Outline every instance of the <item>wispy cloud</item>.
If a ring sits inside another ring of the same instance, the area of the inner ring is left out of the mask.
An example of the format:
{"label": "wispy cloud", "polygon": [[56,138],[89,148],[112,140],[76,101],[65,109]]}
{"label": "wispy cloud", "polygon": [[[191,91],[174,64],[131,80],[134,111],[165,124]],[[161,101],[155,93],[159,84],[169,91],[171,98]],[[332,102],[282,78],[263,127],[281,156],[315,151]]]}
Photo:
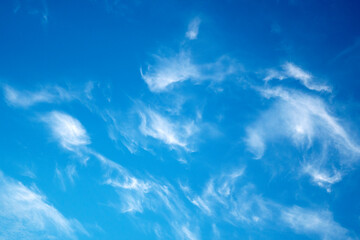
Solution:
{"label": "wispy cloud", "polygon": [[90,140],[85,129],[79,121],[71,116],[63,112],[53,111],[41,117],[41,120],[45,122],[50,128],[54,138],[58,140],[62,147],[68,150],[75,151],[78,147],[85,146],[90,144]]}
{"label": "wispy cloud", "polygon": [[189,23],[188,27],[188,31],[186,33],[186,37],[191,40],[197,39],[198,34],[199,32],[199,28],[201,21],[202,20],[198,17],[196,17]]}
{"label": "wispy cloud", "polygon": [[25,108],[30,107],[36,104],[43,103],[52,103],[64,101],[70,101],[74,99],[73,95],[63,88],[56,86],[52,87],[48,87],[40,90],[31,92],[26,90],[22,91],[17,90],[10,86],[6,85],[3,87],[5,99],[8,104],[17,107],[21,107]]}
{"label": "wispy cloud", "polygon": [[[186,234],[187,238],[184,238],[184,233],[180,234],[177,229],[178,226],[184,226],[190,221],[188,211],[183,202],[179,197],[175,188],[164,180],[160,181],[151,176],[144,176],[138,177],[134,175],[128,170],[119,164],[105,157],[88,146],[90,139],[81,123],[76,119],[67,114],[55,111],[48,114],[43,118],[49,125],[53,135],[65,149],[76,153],[80,152],[82,154],[92,157],[98,161],[102,167],[103,171],[103,184],[110,186],[114,189],[119,196],[120,202],[111,204],[122,213],[127,214],[143,213],[145,210],[154,212],[168,221],[173,232],[177,236],[176,239],[188,239],[192,236],[190,231]],[[66,173],[70,179],[77,172],[70,167],[66,169]],[[63,172],[58,171],[63,179],[64,179]]]}
{"label": "wispy cloud", "polygon": [[76,165],[69,165],[64,169],[62,169],[57,166],[55,170],[55,176],[58,180],[60,184],[60,186],[65,192],[66,188],[66,183],[69,182],[72,184],[74,184],[74,177],[78,176],[77,175]]}
{"label": "wispy cloud", "polygon": [[282,67],[283,71],[279,71],[272,69],[268,70],[266,77],[264,79],[265,81],[269,81],[272,79],[277,79],[281,80],[289,78],[292,78],[297,80],[308,89],[321,92],[322,91],[326,92],[330,92],[332,91],[331,87],[327,86],[328,85],[318,83],[314,81],[314,77],[309,73],[292,63],[288,62],[286,62]]}
{"label": "wispy cloud", "polygon": [[317,167],[313,164],[313,166],[311,163],[307,163],[303,168],[303,173],[309,175],[314,183],[321,187],[324,187],[329,193],[331,190],[331,185],[338,182],[342,180],[342,175],[343,175],[341,171],[336,169],[332,169],[326,170],[328,169],[323,169],[321,166]]}
{"label": "wispy cloud", "polygon": [[[325,185],[319,182],[331,184],[341,180],[341,175],[339,172],[334,179],[325,177],[320,172],[324,173],[324,167],[328,165],[329,168],[333,162],[329,162],[326,157],[321,155],[326,154],[328,147],[338,152],[341,165],[351,164],[360,154],[360,147],[356,142],[343,127],[337,117],[332,114],[327,105],[322,99],[293,90],[288,90],[281,88],[268,88],[260,90],[261,94],[268,98],[272,98],[276,100],[272,107],[261,115],[257,122],[247,129],[247,137],[245,140],[250,151],[253,152],[256,158],[261,158],[266,150],[266,142],[275,141],[284,137],[291,139],[294,146],[303,152],[303,158],[313,161],[307,166],[318,166],[316,171],[312,168],[301,172],[310,174],[318,185]],[[316,152],[314,146],[320,146],[320,152]],[[311,155],[316,153],[321,156],[316,158]]]}
{"label": "wispy cloud", "polygon": [[[141,149],[146,151],[153,152],[154,147],[166,145],[169,149],[179,151],[183,150],[187,152],[196,151],[197,145],[197,140],[200,135],[204,133],[204,129],[209,128],[208,134],[212,134],[216,131],[215,127],[205,123],[200,118],[194,117],[194,119],[190,117],[181,116],[178,111],[173,111],[167,107],[162,107],[156,106],[150,107],[146,106],[141,102],[136,102],[132,108],[124,113],[118,112],[106,111],[102,116],[108,127],[108,133],[110,138],[117,143],[121,143],[120,147],[125,146],[132,154],[136,153]],[[183,160],[178,162],[186,163],[185,158],[178,156]]]}
{"label": "wispy cloud", "polygon": [[216,177],[211,178],[207,183],[201,194],[201,195],[194,194],[189,187],[181,185],[180,186],[189,201],[196,206],[205,214],[213,218],[218,218],[236,225],[241,223],[252,224],[260,223],[269,218],[271,214],[270,209],[262,198],[262,197],[254,193],[252,184],[244,183],[246,184],[240,184],[239,182],[244,172],[244,168],[240,168],[228,173],[224,173]]}
{"label": "wispy cloud", "polygon": [[214,62],[202,64],[196,64],[189,51],[180,51],[177,55],[168,57],[154,56],[155,65],[148,65],[147,69],[144,73],[143,69],[140,69],[141,76],[147,84],[150,90],[154,92],[160,92],[169,90],[177,83],[190,80],[196,83],[199,83],[203,81],[220,82],[232,75],[242,70],[241,65],[229,57],[225,56],[221,57]]}
{"label": "wispy cloud", "polygon": [[159,140],[171,146],[177,146],[182,148],[186,150],[190,150],[189,145],[188,139],[197,131],[194,121],[177,123],[170,120],[151,109],[147,108],[140,112],[139,113],[141,117],[141,123],[139,127],[140,131],[146,136],[149,136]]}
{"label": "wispy cloud", "polygon": [[[187,226],[191,219],[189,212],[180,198],[175,188],[169,183],[163,180],[160,181],[151,176],[136,177],[125,168],[100,154],[90,149],[89,153],[99,160],[105,170],[104,177],[104,184],[112,186],[119,196],[120,202],[118,203],[114,202],[112,205],[124,214],[132,214],[145,212],[145,210],[154,212],[160,217],[164,218],[169,224],[172,230],[175,239],[197,239],[192,231]],[[179,229],[183,229],[184,225],[188,232],[179,231]],[[154,234],[159,233],[157,228]]]}
{"label": "wispy cloud", "polygon": [[200,78],[200,70],[198,66],[194,64],[189,52],[180,51],[180,53],[172,57],[166,57],[154,56],[155,58],[156,66],[148,65],[146,73],[140,68],[141,75],[144,80],[147,84],[150,90],[154,92],[158,92],[167,90],[170,86],[176,83],[191,79],[196,79]]}
{"label": "wispy cloud", "polygon": [[50,85],[41,87],[34,91],[24,90],[15,89],[14,87],[5,84],[2,86],[5,100],[8,105],[16,107],[27,108],[31,107],[38,104],[45,103],[52,104],[57,103],[69,102],[74,100],[78,100],[83,102],[86,100],[91,99],[91,92],[93,89],[93,82],[87,82],[84,87],[74,89],[66,88],[61,87],[56,85]]}
{"label": "wispy cloud", "polygon": [[[308,209],[297,206],[289,207],[283,204],[275,202],[258,194],[254,185],[245,181],[244,169],[240,168],[232,172],[224,173],[209,180],[200,196],[196,196],[189,187],[180,185],[182,189],[189,201],[199,208],[204,213],[211,218],[231,223],[233,225],[242,227],[246,224],[254,227],[269,228],[276,226],[280,228],[287,227],[293,229],[296,234],[316,235],[324,240],[335,239],[352,239],[348,230],[344,228],[334,220],[331,212],[325,209],[319,208]],[[214,224],[213,229],[214,234],[220,235],[219,230]]]}
{"label": "wispy cloud", "polygon": [[288,208],[284,208],[281,212],[281,217],[282,221],[297,232],[312,235],[316,235],[320,236],[322,240],[339,239],[352,239],[348,234],[347,230],[334,221],[331,212],[322,210],[323,211],[306,209],[296,206]]}
{"label": "wispy cloud", "polygon": [[43,0],[27,1],[23,1],[17,0],[13,2],[15,2],[15,6],[13,11],[16,15],[19,12],[23,12],[27,14],[33,15],[40,16],[42,23],[45,24],[48,22],[48,14],[49,16],[48,10],[47,1]]}
{"label": "wispy cloud", "polygon": [[350,54],[354,51],[356,52],[357,48],[358,50],[360,46],[360,37],[357,37],[354,42],[354,43],[342,50],[339,54],[334,57],[331,61],[333,63],[339,59],[345,56]]}
{"label": "wispy cloud", "polygon": [[77,239],[76,235],[79,233],[87,234],[87,233],[80,223],[74,219],[68,219],[62,215],[59,211],[48,203],[45,196],[40,193],[36,188],[31,189],[25,186],[21,183],[13,180],[5,176],[0,171],[0,228],[7,231],[0,231],[0,238],[7,239],[44,239],[48,238],[61,239]]}

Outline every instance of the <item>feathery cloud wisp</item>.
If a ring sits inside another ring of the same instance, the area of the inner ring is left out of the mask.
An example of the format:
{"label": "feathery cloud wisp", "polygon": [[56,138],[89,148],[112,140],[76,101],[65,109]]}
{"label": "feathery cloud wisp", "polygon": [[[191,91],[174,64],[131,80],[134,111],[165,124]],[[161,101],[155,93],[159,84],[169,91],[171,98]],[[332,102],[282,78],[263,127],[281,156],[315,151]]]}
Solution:
{"label": "feathery cloud wisp", "polygon": [[294,206],[290,208],[284,208],[281,212],[281,220],[291,228],[300,233],[310,234],[314,234],[319,235],[322,239],[326,240],[335,239],[351,239],[348,235],[348,231],[333,220],[332,214],[328,211],[315,211]]}
{"label": "feathery cloud wisp", "polygon": [[31,239],[39,239],[48,238],[45,236],[53,235],[63,239],[76,239],[77,232],[81,232],[87,234],[83,227],[77,220],[67,219],[55,208],[47,203],[45,196],[40,193],[35,189],[30,189],[19,182],[17,182],[5,176],[0,171],[0,228],[7,231],[0,231],[0,238],[9,239],[18,239],[22,238]]}
{"label": "feathery cloud wisp", "polygon": [[54,111],[42,116],[41,120],[48,124],[51,130],[54,137],[58,140],[62,147],[72,151],[76,148],[90,144],[90,139],[88,136],[86,131],[82,125],[79,121],[68,114],[56,111]]}
{"label": "feathery cloud wisp", "polygon": [[182,148],[188,151],[188,139],[195,133],[197,129],[194,122],[184,123],[176,123],[171,121],[153,110],[148,108],[144,111],[139,113],[141,117],[141,123],[139,127],[142,134],[152,137],[161,141],[171,146],[177,146]]}
{"label": "feathery cloud wisp", "polygon": [[324,173],[330,171],[323,168],[330,167],[332,162],[324,156],[316,159],[310,156],[316,153],[314,148],[310,148],[315,145],[321,148],[319,155],[325,154],[328,146],[340,156],[337,162],[344,166],[350,164],[360,156],[360,147],[339,122],[337,118],[329,111],[329,107],[322,99],[296,91],[290,91],[280,88],[260,89],[261,94],[268,98],[273,98],[276,100],[272,108],[262,114],[255,124],[248,128],[246,142],[249,149],[258,159],[262,157],[266,149],[266,142],[275,141],[283,137],[291,139],[294,146],[301,150],[303,154],[303,158],[309,160],[308,166],[316,167],[301,172],[311,175],[315,184],[328,188],[332,184],[340,181],[342,175],[340,171],[332,177]]}
{"label": "feathery cloud wisp", "polygon": [[74,99],[74,95],[69,92],[63,88],[57,86],[45,88],[38,91],[20,91],[10,86],[6,85],[3,87],[5,99],[8,104],[17,107],[21,107],[26,108],[41,103],[52,103],[62,101],[70,101]]}
{"label": "feathery cloud wisp", "polygon": [[196,83],[199,83],[207,80],[213,82],[220,82],[242,70],[242,66],[233,59],[224,55],[214,62],[202,64],[195,64],[190,52],[180,51],[181,52],[172,57],[165,57],[155,56],[155,65],[148,65],[147,71],[145,72],[140,68],[140,72],[143,79],[147,84],[149,88],[152,92],[161,92],[169,90],[177,83],[190,80]]}
{"label": "feathery cloud wisp", "polygon": [[186,33],[186,37],[191,40],[197,39],[198,34],[199,32],[199,28],[201,21],[199,17],[195,17],[189,24],[188,27],[188,31]]}
{"label": "feathery cloud wisp", "polygon": [[282,67],[283,71],[279,71],[272,69],[268,70],[266,77],[265,76],[264,81],[268,82],[272,79],[277,79],[281,80],[289,78],[292,78],[297,80],[308,89],[315,91],[331,92],[332,91],[331,87],[328,86],[324,84],[317,83],[314,81],[314,77],[309,73],[292,63],[288,62],[286,62]]}

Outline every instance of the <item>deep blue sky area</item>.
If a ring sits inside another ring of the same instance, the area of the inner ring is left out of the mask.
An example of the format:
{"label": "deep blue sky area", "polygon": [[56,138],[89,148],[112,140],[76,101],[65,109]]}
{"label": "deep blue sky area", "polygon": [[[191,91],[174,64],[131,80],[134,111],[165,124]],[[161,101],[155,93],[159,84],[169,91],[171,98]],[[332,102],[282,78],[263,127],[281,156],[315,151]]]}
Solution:
{"label": "deep blue sky area", "polygon": [[339,239],[356,240],[360,234],[360,94],[360,3],[356,1],[329,0],[325,1],[275,0],[260,1],[240,0],[213,1],[73,0],[5,0],[0,5],[0,239],[107,239],[139,240],[148,239],[199,240],[234,239],[315,239],[326,240]]}

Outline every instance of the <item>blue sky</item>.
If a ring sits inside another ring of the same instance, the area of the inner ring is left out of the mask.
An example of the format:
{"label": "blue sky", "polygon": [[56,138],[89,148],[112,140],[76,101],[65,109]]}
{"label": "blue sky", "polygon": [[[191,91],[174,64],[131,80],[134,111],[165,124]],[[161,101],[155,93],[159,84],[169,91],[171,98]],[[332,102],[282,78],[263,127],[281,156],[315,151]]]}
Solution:
{"label": "blue sky", "polygon": [[360,18],[358,1],[325,1],[272,0],[264,1],[194,1],[90,0],[84,1],[10,0],[0,3],[0,112],[0,239],[170,239],[189,240],[212,239],[357,239],[360,234],[360,127],[360,82]]}

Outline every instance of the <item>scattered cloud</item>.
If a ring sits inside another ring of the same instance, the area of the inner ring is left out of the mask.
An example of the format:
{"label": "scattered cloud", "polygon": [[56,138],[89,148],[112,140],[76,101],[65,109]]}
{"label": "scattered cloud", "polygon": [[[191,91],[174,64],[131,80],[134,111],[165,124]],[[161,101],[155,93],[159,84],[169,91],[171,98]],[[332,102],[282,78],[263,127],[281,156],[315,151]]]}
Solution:
{"label": "scattered cloud", "polygon": [[[162,108],[158,106],[154,106],[156,109],[146,106],[141,102],[137,102],[130,110],[122,113],[120,112],[106,111],[102,116],[104,120],[107,124],[109,137],[116,143],[120,142],[121,143],[120,147],[124,146],[131,153],[136,153],[141,149],[153,153],[153,148],[162,144],[165,144],[170,150],[183,150],[187,152],[192,152],[196,150],[196,145],[199,135],[203,132],[205,128],[209,129],[209,134],[215,134],[216,130],[217,129],[209,124],[203,123],[201,119],[197,118],[193,119],[184,117],[177,111],[174,112],[166,106]],[[178,161],[184,163],[186,162],[185,157],[181,157],[182,161]]]}
{"label": "scattered cloud", "polygon": [[283,71],[279,71],[272,69],[268,70],[266,76],[263,80],[267,82],[273,79],[277,79],[281,80],[291,78],[298,80],[299,82],[307,88],[311,90],[322,92],[330,92],[332,91],[331,87],[327,86],[328,85],[321,84],[314,82],[314,77],[309,73],[292,63],[288,62],[282,66]]}
{"label": "scattered cloud", "polygon": [[[244,174],[244,168],[235,168],[230,172],[221,174],[209,180],[200,194],[196,194],[188,186],[179,185],[189,202],[200,210],[200,212],[211,219],[218,219],[236,226],[242,226],[246,224],[256,226],[268,226],[274,223],[275,219],[281,219],[275,224],[284,225],[293,229],[296,233],[317,235],[324,239],[334,239],[348,236],[348,231],[334,221],[330,212],[326,210],[313,210],[297,207],[288,207],[271,201],[256,193],[254,185],[241,180]],[[69,141],[60,135],[58,139],[61,144],[67,146],[82,146],[87,154],[92,156],[99,161],[103,170],[103,184],[112,187],[119,196],[120,202],[114,202],[110,204],[124,214],[129,214],[133,216],[149,211],[153,212],[168,222],[172,233],[176,239],[199,239],[198,231],[196,222],[198,218],[192,212],[178,194],[178,190],[168,182],[163,180],[158,180],[150,175],[136,176],[122,166],[98,153],[87,146],[90,140],[86,137],[87,141]],[[78,121],[68,115],[61,113],[67,119],[72,119],[68,125],[83,129],[81,134],[70,135],[71,139],[79,136],[87,136],[85,130]],[[317,181],[329,183],[337,181],[313,171],[317,176]],[[154,234],[159,236],[159,229],[154,226]],[[277,97],[287,94],[278,90]],[[313,225],[307,224],[310,220],[314,221]],[[264,91],[264,96],[272,93]],[[71,147],[64,147],[72,152]],[[331,231],[323,230],[331,227]],[[162,230],[162,236],[167,235]],[[295,94],[290,95],[296,99]],[[190,228],[189,222],[193,223]]]}
{"label": "scattered cloud", "polygon": [[45,122],[50,128],[55,139],[57,139],[61,145],[63,147],[68,150],[75,151],[79,147],[88,145],[91,141],[85,129],[79,121],[71,116],[65,113],[56,111],[51,112],[41,117],[41,120]]}
{"label": "scattered cloud", "polygon": [[21,91],[17,90],[10,86],[6,85],[3,87],[5,99],[8,104],[16,107],[20,107],[27,108],[39,103],[52,103],[62,101],[69,101],[74,98],[69,92],[62,88],[57,86],[53,87],[46,88],[41,90],[32,92],[30,91]]}
{"label": "scattered cloud", "polygon": [[84,89],[78,90],[74,90],[66,89],[62,87],[54,85],[55,86],[48,86],[42,87],[38,90],[32,91],[15,89],[15,88],[8,85],[3,85],[3,89],[5,100],[8,105],[16,107],[27,108],[31,107],[38,104],[45,103],[56,103],[69,102],[75,100],[79,100],[88,98],[89,100],[92,97],[91,92],[93,88],[93,82],[89,82],[85,84]]}
{"label": "scattered cloud", "polygon": [[62,169],[57,166],[55,170],[55,176],[58,180],[60,184],[61,189],[64,191],[66,190],[66,183],[69,182],[72,184],[74,184],[74,177],[78,176],[77,175],[77,173],[76,166],[72,164],[71,165],[67,165],[65,169]]}
{"label": "scattered cloud", "polygon": [[[187,226],[187,223],[191,220],[189,212],[180,198],[175,188],[169,183],[163,180],[160,181],[151,176],[147,176],[137,177],[130,173],[127,169],[98,153],[89,149],[89,153],[99,160],[105,170],[104,177],[104,184],[112,187],[117,193],[121,201],[112,205],[124,214],[131,214],[142,213],[146,210],[151,211],[164,218],[169,224],[177,239],[192,239],[195,235],[188,229],[187,233],[179,231],[179,226]],[[159,233],[158,229],[154,229],[154,234]]]}
{"label": "scattered cloud", "polygon": [[[77,148],[80,148],[81,153],[91,156],[98,160],[103,170],[103,184],[112,187],[117,193],[121,201],[113,204],[120,212],[129,214],[142,213],[146,210],[155,212],[167,220],[171,226],[174,233],[178,235],[176,239],[183,239],[184,234],[180,234],[173,226],[183,225],[189,222],[188,210],[180,199],[175,188],[170,184],[164,181],[159,181],[151,176],[147,176],[137,177],[130,173],[127,169],[111,160],[87,146],[91,142],[84,128],[78,120],[64,113],[54,111],[48,114],[42,119],[49,124],[51,131],[55,137],[66,150],[73,151]],[[65,172],[70,180],[76,174],[76,170],[72,167],[67,167]],[[63,182],[64,180],[64,172],[56,170]],[[188,237],[193,236],[189,230]]]}
{"label": "scattered cloud", "polygon": [[341,171],[336,169],[328,170],[318,167],[310,164],[312,163],[306,163],[308,164],[303,167],[303,173],[309,175],[314,183],[321,187],[325,187],[328,192],[331,192],[331,185],[338,182],[342,180],[342,175],[343,175]]}
{"label": "scattered cloud", "polygon": [[199,32],[199,28],[201,21],[202,20],[198,17],[196,17],[189,23],[188,27],[188,31],[186,33],[186,37],[191,40],[197,39],[198,34]]}
{"label": "scattered cloud", "polygon": [[16,181],[5,176],[0,172],[0,229],[6,229],[6,231],[0,231],[0,238],[7,239],[76,239],[77,233],[88,234],[82,226],[76,219],[68,219],[62,215],[59,211],[48,203],[45,196],[40,193],[36,188],[31,189]]}
{"label": "scattered cloud", "polygon": [[348,230],[347,230],[334,221],[331,212],[327,211],[312,210],[306,209],[296,206],[288,208],[284,208],[281,212],[281,217],[282,221],[297,232],[307,234],[312,234],[320,236],[322,240],[339,239],[352,239],[348,234]]}
{"label": "scattered cloud", "polygon": [[[257,159],[261,158],[266,150],[266,143],[276,141],[282,138],[288,138],[292,140],[293,145],[299,149],[303,154],[303,158],[308,159],[307,170],[301,172],[312,175],[313,179],[319,186],[323,186],[337,182],[341,179],[342,174],[337,170],[334,177],[326,177],[325,172],[330,172],[324,170],[325,167],[330,168],[336,162],[328,160],[326,155],[329,149],[336,151],[339,156],[337,164],[348,165],[358,158],[360,151],[360,147],[352,137],[348,133],[340,123],[339,119],[333,115],[324,101],[320,98],[293,90],[287,90],[279,87],[277,88],[268,88],[259,90],[264,97],[275,99],[275,102],[271,108],[260,116],[256,123],[247,129],[247,136],[245,140],[247,146]],[[319,155],[317,158],[313,157],[313,153]]]}
{"label": "scattered cloud", "polygon": [[147,84],[149,88],[152,92],[161,92],[169,90],[177,83],[190,80],[196,83],[199,83],[207,80],[213,82],[220,82],[242,70],[242,66],[235,60],[227,56],[222,56],[214,62],[202,64],[195,64],[190,52],[180,51],[181,52],[171,57],[166,57],[154,56],[155,61],[155,65],[148,65],[146,73],[140,68],[140,72],[143,79]]}
{"label": "scattered cloud", "polygon": [[252,184],[239,184],[239,178],[244,174],[244,169],[240,168],[210,179],[203,190],[201,195],[194,194],[189,187],[180,184],[180,186],[188,200],[205,214],[209,217],[223,219],[226,221],[236,225],[243,224],[254,224],[259,223],[268,218],[271,213],[270,210],[262,197],[254,193]]}
{"label": "scattered cloud", "polygon": [[159,92],[167,90],[170,86],[176,83],[191,79],[200,79],[200,70],[198,66],[194,64],[189,52],[181,51],[180,53],[172,57],[167,58],[165,57],[155,56],[156,66],[148,65],[147,70],[145,73],[140,68],[141,75],[144,80],[147,84],[150,90],[154,92]]}
{"label": "scattered cloud", "polygon": [[[250,224],[257,227],[266,228],[277,226],[281,228],[286,227],[293,229],[296,234],[317,235],[323,240],[336,239],[352,239],[348,230],[344,228],[334,220],[331,212],[323,209],[316,209],[302,208],[298,206],[288,207],[285,205],[267,199],[256,193],[255,186],[238,179],[244,177],[244,169],[241,168],[229,173],[224,173],[209,180],[200,197],[193,194],[189,187],[180,185],[181,188],[190,202],[196,206],[213,220],[215,219],[228,222],[236,226],[244,227],[244,224]],[[212,227],[214,235],[220,236],[219,230],[214,223]]]}
{"label": "scattered cloud", "polygon": [[196,133],[197,129],[193,120],[187,123],[183,122],[179,123],[176,123],[168,119],[148,107],[145,111],[139,112],[141,119],[141,123],[139,127],[142,134],[152,137],[159,140],[172,147],[177,146],[182,148],[186,150],[190,150],[189,145],[188,139]]}

